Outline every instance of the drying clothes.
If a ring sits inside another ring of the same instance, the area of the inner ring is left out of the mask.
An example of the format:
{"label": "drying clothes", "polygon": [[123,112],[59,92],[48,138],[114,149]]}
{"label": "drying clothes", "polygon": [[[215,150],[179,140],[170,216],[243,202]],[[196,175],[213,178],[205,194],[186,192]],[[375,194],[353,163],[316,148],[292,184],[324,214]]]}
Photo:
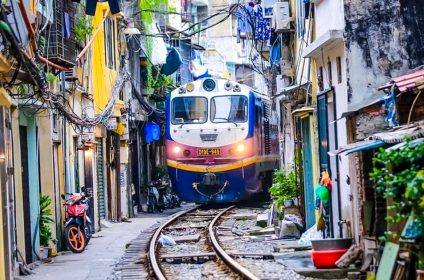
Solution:
{"label": "drying clothes", "polygon": [[263,9],[260,4],[255,6],[256,11],[255,12],[256,18],[256,22],[255,39],[261,41],[266,41],[270,39],[271,33],[271,19],[267,18],[264,18],[263,13]]}
{"label": "drying clothes", "polygon": [[239,7],[236,13],[235,14],[237,17],[237,29],[239,32],[252,33],[254,20],[254,13],[253,9],[254,8],[247,4],[243,6],[245,7]]}
{"label": "drying clothes", "polygon": [[[86,3],[86,14],[94,16],[95,14],[97,3],[100,0],[87,0]],[[112,14],[115,14],[120,12],[120,10],[118,0],[107,0],[108,3]]]}
{"label": "drying clothes", "polygon": [[64,24],[65,22],[64,28],[64,32],[67,39],[68,37],[68,40],[71,36],[71,23],[69,14],[66,12],[64,12]]}

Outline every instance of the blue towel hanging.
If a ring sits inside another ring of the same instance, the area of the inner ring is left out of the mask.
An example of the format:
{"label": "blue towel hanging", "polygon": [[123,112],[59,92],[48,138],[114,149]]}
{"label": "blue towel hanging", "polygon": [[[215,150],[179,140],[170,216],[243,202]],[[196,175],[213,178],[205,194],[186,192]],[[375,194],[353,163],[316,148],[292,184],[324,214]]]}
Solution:
{"label": "blue towel hanging", "polygon": [[170,75],[176,71],[181,65],[183,61],[182,62],[182,58],[179,52],[174,47],[170,47],[169,50],[166,60],[166,63],[162,66],[161,71],[162,74],[166,75]]}

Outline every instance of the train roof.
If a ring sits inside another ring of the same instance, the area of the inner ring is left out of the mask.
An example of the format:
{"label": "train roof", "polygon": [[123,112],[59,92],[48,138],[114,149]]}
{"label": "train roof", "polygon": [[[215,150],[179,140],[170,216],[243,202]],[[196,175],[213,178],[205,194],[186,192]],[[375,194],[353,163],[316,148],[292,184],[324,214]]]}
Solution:
{"label": "train roof", "polygon": [[261,93],[254,89],[244,84],[233,81],[227,79],[207,77],[208,78],[202,78],[182,85],[170,93],[173,95],[185,94],[196,93],[203,93],[207,94],[216,92],[225,92],[238,93],[236,92],[246,93],[253,92],[254,94],[263,98],[270,99],[268,95]]}

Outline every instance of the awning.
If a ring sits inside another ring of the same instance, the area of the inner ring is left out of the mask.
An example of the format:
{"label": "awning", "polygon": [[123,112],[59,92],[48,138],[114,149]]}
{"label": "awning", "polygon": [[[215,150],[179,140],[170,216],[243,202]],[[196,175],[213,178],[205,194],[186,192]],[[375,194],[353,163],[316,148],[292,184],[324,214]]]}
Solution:
{"label": "awning", "polygon": [[286,95],[291,92],[293,91],[301,88],[307,90],[309,86],[310,82],[305,82],[301,84],[297,84],[283,88],[280,93],[278,93],[272,97],[275,98],[284,95]]}
{"label": "awning", "polygon": [[347,155],[351,153],[356,152],[373,149],[383,146],[385,144],[383,141],[379,140],[363,140],[365,141],[361,141],[349,144],[339,148],[339,149],[328,152],[329,156],[335,156],[341,154]]}
{"label": "awning", "polygon": [[[419,139],[415,139],[409,142],[408,143],[410,147],[415,147],[424,142],[424,138],[417,138]],[[402,142],[386,149],[387,150],[398,150],[404,147],[407,143],[408,142]]]}
{"label": "awning", "polygon": [[374,149],[385,145],[398,144],[386,149],[388,150],[401,149],[406,143],[405,138],[411,139],[410,144],[412,146],[416,146],[423,142],[424,142],[424,121],[420,121],[411,124],[402,126],[396,127],[388,131],[374,134],[370,136],[367,140],[360,141],[346,145],[336,150],[333,150],[327,153],[331,156],[335,156],[342,153],[346,155],[351,153],[360,151]]}
{"label": "awning", "polygon": [[377,103],[385,101],[381,98],[374,100],[360,108],[358,108],[354,110],[350,110],[342,113],[342,115],[337,119],[329,123],[331,124],[340,120],[344,118],[346,118],[357,113],[362,110],[364,110],[367,108],[377,104]]}
{"label": "awning", "polygon": [[303,108],[295,109],[296,110],[292,111],[292,115],[296,115],[305,114],[313,113],[315,109],[314,107],[301,107]]}
{"label": "awning", "polygon": [[409,90],[413,90],[416,88],[422,89],[424,86],[424,70],[420,70],[409,74],[393,78],[389,83],[383,86],[378,88],[380,90],[388,88],[395,84],[399,91],[399,92],[403,93]]}
{"label": "awning", "polygon": [[380,140],[386,142],[384,143],[393,144],[400,143],[405,141],[405,138],[408,138],[412,140],[424,137],[424,121],[418,122],[393,128],[389,131],[374,134],[370,137],[375,140]]}

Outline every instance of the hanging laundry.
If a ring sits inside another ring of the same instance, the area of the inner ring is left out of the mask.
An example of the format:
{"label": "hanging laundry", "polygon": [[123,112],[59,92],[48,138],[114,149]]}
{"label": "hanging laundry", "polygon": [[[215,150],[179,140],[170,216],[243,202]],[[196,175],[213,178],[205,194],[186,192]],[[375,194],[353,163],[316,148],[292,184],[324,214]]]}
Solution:
{"label": "hanging laundry", "polygon": [[237,31],[240,33],[252,33],[253,29],[254,21],[254,15],[253,6],[249,4],[244,5],[243,7],[239,7],[236,13],[235,14],[237,17]]}
{"label": "hanging laundry", "polygon": [[281,58],[281,46],[279,38],[277,38],[274,42],[272,46],[271,45],[270,56],[270,64],[272,65],[275,63],[279,62]]}
{"label": "hanging laundry", "polygon": [[64,31],[66,38],[70,39],[69,38],[71,37],[71,26],[70,15],[66,12],[64,12]]}
{"label": "hanging laundry", "polygon": [[[86,3],[86,14],[94,16],[95,14],[97,3],[100,0],[87,0]],[[112,14],[115,14],[120,12],[120,10],[118,0],[107,0],[108,3]]]}
{"label": "hanging laundry", "polygon": [[263,13],[263,9],[260,4],[255,6],[256,26],[255,35],[255,39],[261,41],[266,41],[270,39],[271,33],[271,19],[267,18],[264,18]]}

